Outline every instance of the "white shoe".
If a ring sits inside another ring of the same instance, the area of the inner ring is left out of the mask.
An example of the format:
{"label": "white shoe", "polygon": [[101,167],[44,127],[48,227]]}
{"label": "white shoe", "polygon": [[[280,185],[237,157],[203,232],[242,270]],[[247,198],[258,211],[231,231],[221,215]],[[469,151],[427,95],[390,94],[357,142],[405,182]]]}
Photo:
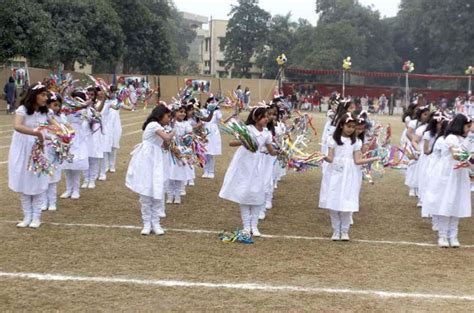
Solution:
{"label": "white shoe", "polygon": [[76,200],[80,198],[80,196],[79,192],[73,192],[71,196],[72,201],[73,200]]}
{"label": "white shoe", "polygon": [[257,237],[261,237],[261,233],[259,231],[257,227],[253,227],[251,233],[252,231],[252,236]]}
{"label": "white shoe", "polygon": [[56,204],[50,204],[48,208],[49,211],[56,211],[57,209],[57,208]]}
{"label": "white shoe", "polygon": [[349,234],[346,232],[341,232],[341,241],[349,241],[350,239]]}
{"label": "white shoe", "polygon": [[106,173],[110,171],[110,168],[107,167],[105,170]]}
{"label": "white shoe", "polygon": [[272,208],[272,202],[267,202],[265,205],[265,209],[267,209],[267,210]]}
{"label": "white shoe", "polygon": [[154,232],[157,235],[164,235],[165,232],[164,231],[160,225],[152,225],[153,234]]}
{"label": "white shoe", "polygon": [[416,195],[415,190],[411,189],[409,191],[409,196],[411,197],[415,197]]}
{"label": "white shoe", "polygon": [[181,196],[185,196],[186,195],[186,191],[184,190],[182,190],[180,194]]}
{"label": "white shoe", "polygon": [[442,236],[444,237],[439,237],[438,240],[438,246],[442,248],[447,248],[449,247],[449,243],[447,237],[446,237]]}
{"label": "white shoe", "polygon": [[47,211],[48,209],[48,207],[43,207],[42,206],[41,211]]}
{"label": "white shoe", "polygon": [[167,217],[166,216],[166,215],[165,211],[159,211],[158,213],[158,217],[163,218]]}
{"label": "white shoe", "polygon": [[33,219],[31,223],[29,225],[30,228],[32,228],[36,229],[40,227],[41,225],[41,221],[37,219]]}
{"label": "white shoe", "polygon": [[195,184],[194,180],[189,180],[188,182],[188,186],[195,186]]}
{"label": "white shoe", "polygon": [[103,174],[99,176],[98,180],[101,181],[105,181],[106,180],[106,176],[107,175]]}
{"label": "white shoe", "polygon": [[179,196],[175,196],[174,200],[174,204],[181,204],[181,197]]}
{"label": "white shoe", "polygon": [[341,240],[341,236],[340,232],[334,232],[331,238],[332,241],[337,241]]}
{"label": "white shoe", "polygon": [[456,237],[452,238],[449,238],[449,245],[453,248],[458,248],[460,247],[460,243]]}
{"label": "white shoe", "polygon": [[274,187],[274,189],[278,189],[278,183],[275,182]]}
{"label": "white shoe", "polygon": [[67,191],[64,192],[64,193],[60,195],[61,200],[62,199],[66,199],[71,197],[71,192]]}
{"label": "white shoe", "polygon": [[151,225],[144,225],[143,229],[141,231],[141,235],[150,235],[151,231]]}
{"label": "white shoe", "polygon": [[207,178],[212,179],[216,178],[215,177],[214,173],[209,173]]}
{"label": "white shoe", "polygon": [[173,202],[173,196],[168,196],[166,202],[168,204],[172,204]]}
{"label": "white shoe", "polygon": [[208,175],[209,175],[206,171],[202,176],[202,178],[209,178]]}
{"label": "white shoe", "polygon": [[30,218],[26,218],[24,219],[23,220],[23,221],[17,224],[16,227],[21,228],[25,228],[29,226],[31,222],[31,219]]}
{"label": "white shoe", "polygon": [[417,207],[421,208],[422,206],[422,205],[421,201],[418,201],[417,206]]}
{"label": "white shoe", "polygon": [[95,182],[91,181],[93,182],[89,182],[88,187],[86,188],[91,189],[95,189],[96,187],[96,186]]}
{"label": "white shoe", "polygon": [[81,184],[81,188],[85,189],[88,188],[89,182],[88,181],[84,181],[82,185]]}
{"label": "white shoe", "polygon": [[114,168],[110,168],[109,172],[111,173],[115,173],[116,171],[116,169]]}
{"label": "white shoe", "polygon": [[259,218],[260,220],[264,220],[266,216],[265,211],[263,210],[261,210],[259,214]]}
{"label": "white shoe", "polygon": [[434,231],[438,231],[438,226],[435,224],[432,225],[432,230]]}

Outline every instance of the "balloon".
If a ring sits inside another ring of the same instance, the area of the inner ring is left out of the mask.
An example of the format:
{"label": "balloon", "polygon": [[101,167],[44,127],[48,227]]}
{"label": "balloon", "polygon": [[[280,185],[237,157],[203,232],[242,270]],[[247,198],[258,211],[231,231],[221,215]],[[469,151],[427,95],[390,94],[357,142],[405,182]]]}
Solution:
{"label": "balloon", "polygon": [[351,62],[351,58],[349,55],[347,58],[343,59],[343,64],[342,66],[344,70],[347,70],[345,71],[351,70],[352,63]]}
{"label": "balloon", "polygon": [[287,56],[286,58],[285,54],[282,54],[276,58],[276,61],[279,66],[284,66],[287,62]]}
{"label": "balloon", "polygon": [[468,75],[473,75],[474,73],[474,67],[472,66],[470,66],[466,69],[465,74]]}
{"label": "balloon", "polygon": [[407,61],[405,61],[403,65],[402,70],[409,73],[413,72],[415,68],[414,65],[414,63],[409,60]]}

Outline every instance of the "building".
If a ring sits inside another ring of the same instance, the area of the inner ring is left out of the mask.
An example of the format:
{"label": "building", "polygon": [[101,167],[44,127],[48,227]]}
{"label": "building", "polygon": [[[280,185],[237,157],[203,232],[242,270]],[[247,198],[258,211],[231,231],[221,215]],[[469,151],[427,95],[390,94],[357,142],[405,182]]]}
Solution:
{"label": "building", "polygon": [[[222,78],[226,77],[228,78],[232,77],[232,71],[225,68],[225,63],[224,50],[221,50],[220,45],[221,41],[226,35],[228,20],[211,19],[210,21],[205,17],[194,14],[183,12],[183,16],[185,20],[197,34],[196,38],[190,45],[189,60],[197,63],[200,70],[200,74],[205,75]],[[261,70],[255,66],[251,69],[251,78],[261,78]]]}

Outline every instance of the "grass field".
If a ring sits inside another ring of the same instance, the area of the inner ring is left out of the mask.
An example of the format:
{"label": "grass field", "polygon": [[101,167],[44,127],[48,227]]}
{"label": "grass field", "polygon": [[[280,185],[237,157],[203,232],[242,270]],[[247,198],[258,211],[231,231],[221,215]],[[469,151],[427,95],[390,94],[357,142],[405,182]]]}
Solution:
{"label": "grass field", "polygon": [[[119,152],[117,173],[109,174],[106,182],[99,182],[96,189],[82,191],[80,201],[59,199],[57,212],[45,212],[41,229],[16,229],[15,222],[22,218],[18,194],[9,191],[7,184],[7,168],[8,148],[11,137],[11,116],[0,116],[0,311],[296,311],[391,311],[474,312],[474,219],[461,220],[459,238],[463,247],[459,249],[441,249],[436,246],[436,235],[431,229],[430,221],[422,219],[414,197],[409,199],[402,172],[390,170],[373,185],[363,185],[359,214],[355,215],[350,242],[333,242],[328,239],[332,233],[328,213],[317,208],[321,174],[319,169],[285,176],[274,195],[274,206],[259,227],[264,236],[256,239],[254,245],[224,244],[218,240],[217,232],[241,227],[238,206],[217,198],[226,168],[235,150],[225,144],[230,138],[223,134],[223,156],[217,158],[216,180],[201,180],[199,169],[195,187],[189,187],[182,205],[167,205],[167,217],[161,221],[167,233],[163,236],[140,236],[141,223],[138,196],[123,186],[130,151],[141,139],[140,127],[146,115],[142,111],[122,113],[123,136]],[[402,129],[400,117],[378,117],[382,123],[391,123],[397,143]],[[315,114],[315,121],[320,134],[324,119],[323,114]],[[312,139],[312,147],[317,148],[319,136]],[[58,194],[65,190],[63,180],[58,189]]]}

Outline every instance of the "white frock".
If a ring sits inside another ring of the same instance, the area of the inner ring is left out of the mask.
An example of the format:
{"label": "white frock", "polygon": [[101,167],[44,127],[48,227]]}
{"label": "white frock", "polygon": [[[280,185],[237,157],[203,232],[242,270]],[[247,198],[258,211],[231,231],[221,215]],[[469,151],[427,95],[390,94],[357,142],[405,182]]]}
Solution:
{"label": "white frock", "polygon": [[[432,154],[426,155],[424,152],[424,141],[428,141],[431,148],[433,144],[435,139],[436,138],[431,136],[430,132],[425,131],[420,142],[420,147],[421,153],[418,161],[417,168],[417,178],[418,194],[419,198],[423,201],[424,192],[426,188],[427,180],[427,173],[428,167],[430,163],[430,159],[432,158]],[[426,215],[422,217],[427,217]]]}
{"label": "white frock", "polygon": [[[406,176],[405,181],[405,185],[409,186],[411,188],[417,188],[418,186],[418,175],[417,173],[419,160],[410,160],[409,164],[408,164]],[[408,128],[412,128],[415,132],[415,135],[421,137],[423,133],[427,126],[428,125],[419,125],[419,122],[416,120],[412,120],[409,124]],[[412,151],[416,151],[415,150],[412,146],[407,136],[407,150],[409,148],[408,147],[412,147]]]}
{"label": "white frock", "polygon": [[[47,175],[38,175],[28,170],[28,165],[32,150],[36,137],[34,136],[24,134],[14,131],[13,134],[9,152],[8,163],[8,183],[9,187],[12,191],[29,195],[39,195],[47,190],[49,178]],[[42,124],[48,122],[48,116],[52,113],[42,114],[38,112],[34,112],[32,115],[28,115],[25,106],[21,105],[15,112],[16,115],[24,116],[23,125],[29,128],[34,129],[38,127]]]}
{"label": "white frock", "polygon": [[[281,180],[281,179],[285,174],[286,176],[286,167],[282,167],[279,161],[275,161],[273,167],[273,179],[277,181]],[[282,122],[278,121],[276,126],[275,129],[276,136],[280,136],[286,133],[286,125]]]}
{"label": "white frock", "polygon": [[159,200],[163,199],[165,177],[164,179],[163,156],[162,148],[163,140],[155,133],[159,130],[163,131],[165,129],[157,122],[150,122],[147,126],[142,135],[142,143],[136,146],[131,154],[132,158],[129,164],[126,176],[126,186],[133,191],[141,195],[149,197]]}
{"label": "white frock", "polygon": [[111,104],[113,104],[113,100],[106,100],[103,109],[101,113],[103,122],[102,140],[102,144],[103,152],[106,153],[110,153],[112,148],[112,131],[113,131],[111,123],[111,117],[110,113],[115,110],[110,108]]}
{"label": "white frock", "polygon": [[[120,147],[120,141],[122,134],[122,128],[120,116],[120,111],[115,109],[111,108],[109,112],[109,132],[111,136],[111,147],[117,149],[121,148]],[[116,99],[112,100],[109,100],[115,104],[113,105],[117,105],[117,100]]]}
{"label": "white frock", "polygon": [[67,120],[70,125],[74,128],[75,132],[75,136],[71,143],[71,153],[74,155],[72,163],[66,162],[62,164],[61,168],[64,170],[87,170],[89,167],[88,157],[89,159],[88,149],[89,131],[89,127],[87,122],[84,118],[84,109],[77,112],[73,113],[67,115]]}
{"label": "white frock", "polygon": [[433,204],[438,205],[433,202],[434,198],[440,191],[440,190],[445,187],[440,184],[441,176],[438,171],[441,166],[441,162],[442,152],[444,145],[444,137],[440,136],[435,142],[432,149],[432,153],[430,154],[426,168],[426,181],[423,190],[422,209],[421,213],[422,217],[429,217],[432,211],[431,207]]}
{"label": "white frock", "polygon": [[208,141],[206,145],[206,154],[211,155],[222,155],[222,148],[220,131],[218,126],[222,118],[222,114],[220,110],[215,110],[212,119],[208,122],[204,122],[205,127],[209,133],[207,137]]}
{"label": "white frock", "polygon": [[[101,128],[99,123],[92,123],[88,122],[87,132],[87,136],[86,143],[87,141],[88,152],[89,158],[103,158],[104,150],[104,145],[103,147],[104,141],[103,134],[104,128]],[[90,120],[92,113],[90,108],[86,108],[87,119]]]}
{"label": "white frock", "polygon": [[360,170],[355,163],[354,158],[354,151],[360,151],[362,144],[358,138],[355,143],[351,145],[351,138],[341,137],[343,145],[338,145],[331,136],[328,141],[328,148],[334,148],[334,159],[332,163],[329,163],[323,175],[320,192],[319,203],[319,208],[345,212],[359,212],[360,176]]}
{"label": "white frock", "polygon": [[[449,216],[462,218],[471,216],[471,198],[469,174],[469,169],[465,168],[453,169],[458,162],[452,158],[450,148],[459,148],[466,142],[464,137],[453,135],[449,135],[444,140],[441,146],[436,142],[437,149],[440,149],[440,159],[434,167],[432,172],[439,177],[430,182],[426,191],[424,201],[427,205],[428,213],[432,215]],[[464,147],[469,151],[471,147]]]}
{"label": "white frock", "polygon": [[266,148],[265,145],[271,144],[272,139],[270,132],[266,129],[260,132],[254,126],[250,125],[249,130],[255,137],[258,143],[259,149],[257,152],[253,153],[242,146],[237,149],[227,170],[225,175],[223,184],[219,194],[221,198],[244,205],[263,205],[265,202],[265,164],[264,160],[265,156],[262,149]]}
{"label": "white frock", "polygon": [[[187,181],[190,174],[189,173],[190,166],[181,162],[176,160],[172,160],[170,164],[169,175],[169,179],[172,180],[183,181]],[[176,121],[173,129],[175,133],[175,136],[179,141],[185,134],[192,133],[192,126],[186,121],[182,121],[180,122]]]}

